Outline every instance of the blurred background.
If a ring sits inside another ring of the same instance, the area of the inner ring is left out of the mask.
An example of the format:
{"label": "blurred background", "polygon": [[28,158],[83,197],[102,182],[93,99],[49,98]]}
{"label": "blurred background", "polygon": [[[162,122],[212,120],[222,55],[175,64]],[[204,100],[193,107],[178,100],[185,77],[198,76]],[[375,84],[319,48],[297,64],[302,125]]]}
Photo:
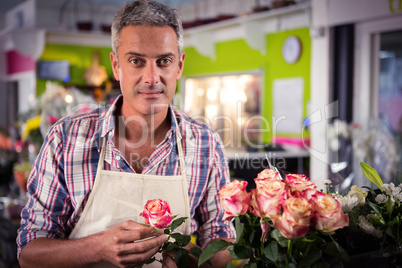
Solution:
{"label": "blurred background", "polygon": [[[365,162],[377,170],[384,182],[402,183],[401,137],[402,128],[402,0],[160,0],[165,4],[177,9],[183,21],[186,59],[182,80],[178,83],[173,105],[215,129],[223,139],[232,177],[252,181],[261,170],[268,167],[267,159],[283,173],[302,173],[307,175],[322,189],[324,180],[332,180],[333,191],[344,193],[352,185],[369,185],[362,172],[359,163]],[[26,180],[32,164],[51,125],[65,115],[81,112],[111,103],[120,94],[119,83],[113,79],[109,57],[111,20],[125,0],[0,0],[0,219],[0,267],[17,267],[15,256],[15,231],[19,224],[19,213],[26,200]]]}

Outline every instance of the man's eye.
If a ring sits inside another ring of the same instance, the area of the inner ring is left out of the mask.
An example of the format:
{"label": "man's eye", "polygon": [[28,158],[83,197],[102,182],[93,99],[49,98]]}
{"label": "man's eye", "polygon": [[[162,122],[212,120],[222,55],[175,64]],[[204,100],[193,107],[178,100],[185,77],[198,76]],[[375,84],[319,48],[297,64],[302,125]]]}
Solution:
{"label": "man's eye", "polygon": [[136,59],[131,59],[130,62],[135,65],[136,65],[140,64],[140,60]]}
{"label": "man's eye", "polygon": [[172,62],[171,61],[170,59],[161,59],[160,62],[161,65],[166,65]]}

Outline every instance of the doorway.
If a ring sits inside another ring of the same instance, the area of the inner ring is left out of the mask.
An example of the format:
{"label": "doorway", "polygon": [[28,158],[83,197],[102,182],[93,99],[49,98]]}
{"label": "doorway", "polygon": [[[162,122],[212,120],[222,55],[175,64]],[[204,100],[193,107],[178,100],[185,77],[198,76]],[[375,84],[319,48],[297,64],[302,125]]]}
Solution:
{"label": "doorway", "polygon": [[[379,174],[384,183],[392,182],[396,184],[402,183],[402,77],[402,16],[392,18],[361,23],[356,25],[356,39],[355,50],[356,56],[355,67],[356,79],[354,89],[354,120],[359,123],[366,132],[366,141],[362,142],[366,147],[365,159],[356,159],[355,170],[360,170],[359,163],[363,161],[372,166]],[[364,175],[360,171],[360,181],[365,181]],[[368,183],[359,183],[363,186]]]}

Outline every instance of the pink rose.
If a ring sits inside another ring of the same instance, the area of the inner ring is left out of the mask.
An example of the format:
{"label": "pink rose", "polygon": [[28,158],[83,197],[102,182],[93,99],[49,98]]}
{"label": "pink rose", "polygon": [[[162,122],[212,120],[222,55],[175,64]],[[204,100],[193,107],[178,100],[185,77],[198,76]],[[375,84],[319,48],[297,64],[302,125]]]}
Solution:
{"label": "pink rose", "polygon": [[286,184],[284,181],[276,180],[261,180],[255,179],[256,188],[251,190],[251,213],[262,218],[268,217],[271,215],[277,215],[281,213],[281,205],[282,201],[285,197],[285,188]]}
{"label": "pink rose", "polygon": [[349,222],[349,216],[343,212],[339,201],[334,198],[330,195],[319,192],[317,192],[313,199],[313,204],[316,214],[312,220],[312,224],[314,228],[324,233],[329,234],[334,234],[336,230],[348,226]]}
{"label": "pink rose", "polygon": [[269,229],[270,227],[268,222],[264,222],[261,218],[261,221],[260,222],[262,231],[261,240],[262,242],[266,242],[268,238],[269,233]]}
{"label": "pink rose", "polygon": [[308,200],[311,200],[312,196],[317,192],[317,188],[315,184],[308,179],[305,175],[293,174],[287,174],[286,176],[286,180],[288,184],[290,192],[290,195],[297,196],[301,196]]}
{"label": "pink rose", "polygon": [[290,197],[283,202],[283,213],[281,216],[275,215],[271,216],[272,221],[274,225],[285,237],[293,239],[298,238],[303,236],[309,231],[310,221],[314,214],[312,206],[305,198],[301,197]]}
{"label": "pink rose", "polygon": [[145,223],[150,225],[156,228],[164,228],[168,226],[172,221],[171,212],[170,207],[168,202],[159,199],[155,199],[153,200],[149,200],[144,207],[146,209],[139,215],[144,217],[145,221]]}
{"label": "pink rose", "polygon": [[241,181],[235,180],[220,188],[219,194],[221,203],[225,211],[224,215],[223,220],[229,220],[238,215],[245,214],[248,210],[250,206],[250,193],[247,193],[246,187],[248,183],[247,181]]}
{"label": "pink rose", "polygon": [[286,175],[286,180],[289,181],[295,180],[302,181],[307,179],[307,180],[309,179],[305,176],[307,175],[301,174],[286,174],[285,177]]}
{"label": "pink rose", "polygon": [[278,172],[273,169],[265,169],[257,175],[257,179],[260,180],[279,180],[279,172]]}
{"label": "pink rose", "polygon": [[58,121],[60,119],[58,117],[51,115],[48,117],[48,122],[52,125]]}

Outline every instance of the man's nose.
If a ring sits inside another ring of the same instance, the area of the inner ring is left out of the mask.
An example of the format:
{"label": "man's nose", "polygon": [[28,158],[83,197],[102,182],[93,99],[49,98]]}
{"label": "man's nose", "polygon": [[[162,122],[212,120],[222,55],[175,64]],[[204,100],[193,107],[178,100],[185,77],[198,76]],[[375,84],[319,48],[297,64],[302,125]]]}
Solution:
{"label": "man's nose", "polygon": [[145,83],[149,85],[153,85],[158,83],[159,81],[159,70],[156,65],[157,64],[147,64],[144,69],[144,73],[143,78]]}

